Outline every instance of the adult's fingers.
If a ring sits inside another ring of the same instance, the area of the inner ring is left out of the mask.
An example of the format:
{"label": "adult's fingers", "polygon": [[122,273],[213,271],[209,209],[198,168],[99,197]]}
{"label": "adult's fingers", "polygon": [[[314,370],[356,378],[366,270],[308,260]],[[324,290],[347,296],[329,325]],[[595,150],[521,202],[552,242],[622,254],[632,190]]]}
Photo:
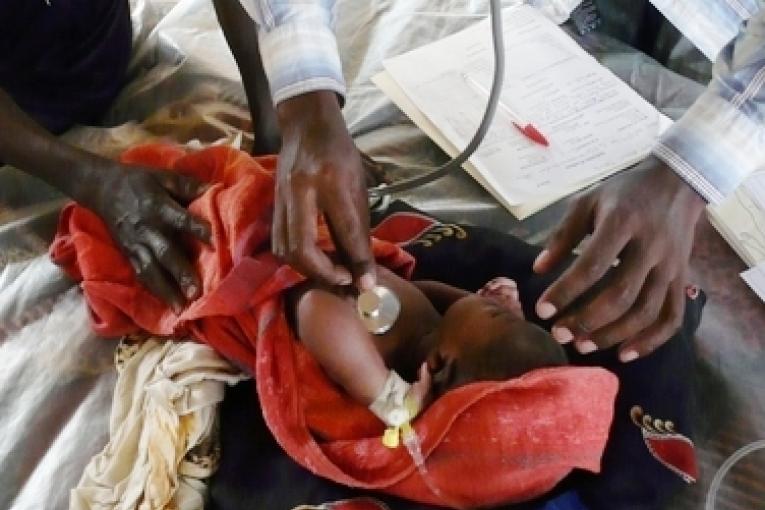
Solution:
{"label": "adult's fingers", "polygon": [[595,230],[590,240],[585,247],[583,252],[573,263],[542,295],[537,303],[536,310],[540,318],[548,319],[569,305],[577,298],[592,287],[606,272],[616,259],[625,246],[629,238],[629,234],[616,219],[609,218]]}
{"label": "adult's fingers", "polygon": [[685,290],[686,281],[685,274],[683,274],[672,282],[668,288],[660,315],[659,320],[629,340],[623,343],[619,350],[619,359],[623,362],[629,362],[649,354],[665,343],[681,327],[685,308]]}
{"label": "adult's fingers", "polygon": [[184,301],[177,288],[169,283],[166,276],[155,258],[149,248],[141,244],[133,244],[128,249],[130,253],[130,260],[136,273],[137,279],[153,294],[173,308],[175,314],[180,314],[183,309],[183,305]]}
{"label": "adult's fingers", "polygon": [[201,181],[193,177],[181,174],[170,172],[154,172],[153,174],[161,185],[166,190],[176,199],[184,203],[190,202],[209,189],[210,184]]}
{"label": "adult's fingers", "polygon": [[359,199],[348,193],[341,193],[336,196],[334,202],[324,209],[330,226],[334,241],[343,261],[347,264],[355,283],[361,291],[371,289],[376,283],[376,276],[370,242],[368,210],[367,206],[359,207]]}
{"label": "adult's fingers", "polygon": [[[594,332],[589,339],[597,348],[606,349],[633,337],[657,322],[666,297],[669,281],[655,269],[650,272],[638,297],[631,309],[619,319]],[[592,345],[576,343],[577,348],[583,353],[592,350]]]}
{"label": "adult's fingers", "polygon": [[[608,274],[604,288],[595,296],[579,306],[573,313],[568,314],[556,323],[553,333],[554,337],[564,343],[572,339],[585,340],[591,340],[591,333],[609,324],[623,316],[632,308],[642,289],[652,265],[651,261],[644,253],[640,253],[636,243],[630,243],[623,251],[620,264]],[[587,345],[591,350],[595,344],[590,341]]]}
{"label": "adult's fingers", "polygon": [[143,243],[151,249],[155,258],[161,265],[172,277],[177,285],[181,290],[186,299],[191,300],[198,298],[200,294],[201,284],[195,270],[188,261],[185,254],[169,239],[157,230],[148,227],[142,229],[139,234]]}
{"label": "adult's fingers", "polygon": [[287,229],[287,250],[286,259],[290,265],[307,277],[328,285],[349,285],[352,280],[351,275],[345,269],[334,266],[329,258],[317,245],[317,209],[315,192],[314,188],[306,188],[304,192],[295,197],[287,204],[286,213]]}
{"label": "adult's fingers", "polygon": [[551,235],[546,247],[539,255],[533,264],[533,270],[537,273],[543,274],[551,270],[563,261],[590,231],[592,220],[593,209],[591,201],[587,198],[579,198],[572,203],[563,220]]}
{"label": "adult's fingers", "polygon": [[192,235],[204,242],[209,244],[211,240],[211,229],[209,223],[196,217],[172,200],[165,200],[159,207],[158,212],[161,218],[166,225],[172,228]]}

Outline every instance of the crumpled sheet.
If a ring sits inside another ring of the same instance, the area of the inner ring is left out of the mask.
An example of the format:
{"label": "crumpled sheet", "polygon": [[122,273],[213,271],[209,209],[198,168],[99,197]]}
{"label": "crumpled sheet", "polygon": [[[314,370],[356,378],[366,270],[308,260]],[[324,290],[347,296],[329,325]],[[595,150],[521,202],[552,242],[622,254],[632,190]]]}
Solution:
{"label": "crumpled sheet", "polygon": [[166,339],[136,336],[123,339],[116,352],[117,381],[115,387],[109,429],[109,441],[103,450],[90,460],[76,488],[71,491],[70,510],[200,510],[204,508],[206,493],[205,480],[214,473],[220,455],[216,441],[218,404],[223,400],[225,384],[232,385],[247,378],[207,346],[190,341],[176,342]]}

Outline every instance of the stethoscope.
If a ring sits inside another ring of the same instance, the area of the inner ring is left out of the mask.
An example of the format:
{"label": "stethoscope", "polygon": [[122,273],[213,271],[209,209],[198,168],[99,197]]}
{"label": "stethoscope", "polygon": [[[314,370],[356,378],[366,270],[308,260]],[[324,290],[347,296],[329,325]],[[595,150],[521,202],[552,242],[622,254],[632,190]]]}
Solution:
{"label": "stethoscope", "polygon": [[488,101],[481,121],[472,139],[461,153],[443,165],[432,170],[425,174],[391,184],[383,184],[368,190],[370,203],[375,203],[384,197],[388,195],[405,191],[427,184],[443,177],[462,166],[475,151],[483,140],[495,115],[499,101],[504,78],[505,60],[501,6],[501,0],[490,0],[490,14],[492,33],[494,68],[493,78]]}
{"label": "stethoscope", "polygon": [[[462,166],[475,151],[483,140],[495,115],[499,101],[504,77],[505,62],[501,5],[501,0],[490,0],[490,14],[492,33],[494,68],[493,78],[488,101],[480,124],[470,142],[460,154],[443,165],[428,172],[428,173],[392,184],[384,184],[367,190],[370,204],[378,203],[385,196],[406,191],[427,184],[443,177]],[[377,286],[373,289],[361,293],[357,299],[357,312],[368,331],[376,335],[383,334],[391,329],[395,323],[401,310],[400,302],[394,292],[386,287]]]}

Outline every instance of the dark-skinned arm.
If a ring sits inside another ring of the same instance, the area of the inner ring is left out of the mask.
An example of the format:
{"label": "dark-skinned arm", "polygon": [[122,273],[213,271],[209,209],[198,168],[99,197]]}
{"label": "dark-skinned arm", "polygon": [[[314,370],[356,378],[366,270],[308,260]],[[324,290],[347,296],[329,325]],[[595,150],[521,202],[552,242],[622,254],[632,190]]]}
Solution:
{"label": "dark-skinned arm", "polygon": [[[628,362],[649,354],[675,333],[683,318],[689,262],[696,226],[706,202],[668,167],[655,158],[649,158],[637,170],[616,176],[574,200],[567,214],[534,264],[534,271],[545,274],[564,261],[575,247],[590,233],[591,238],[571,265],[541,296],[536,306],[537,314],[544,319],[552,318],[562,311],[551,331],[560,343],[574,342],[575,347],[584,354],[620,344],[619,353],[621,361]],[[617,258],[621,261],[615,269],[609,270]]]}
{"label": "dark-skinned arm", "polygon": [[[345,89],[340,58],[332,25],[334,1],[328,0],[302,0],[296,3],[277,0],[239,0],[241,9],[217,0],[219,16],[246,82],[256,81],[249,77],[250,69],[256,69],[258,57],[267,78],[281,136],[272,238],[272,250],[306,277],[328,286],[355,284],[358,289],[365,290],[374,286],[376,280],[375,265],[371,254],[366,179],[361,157],[349,133],[341,112],[341,103]],[[323,213],[340,256],[338,263],[333,263],[317,247],[316,217]],[[250,27],[236,33],[231,29],[244,21],[234,19],[244,11],[257,26],[257,32]],[[247,92],[250,99],[262,91]]]}
{"label": "dark-skinned arm", "polygon": [[351,397],[367,406],[371,404],[382,390],[389,372],[381,355],[375,345],[371,335],[364,327],[353,307],[349,302],[327,290],[313,288],[305,291],[297,298],[296,317],[298,336],[330,378],[344,388]]}
{"label": "dark-skinned arm", "polygon": [[208,243],[210,234],[208,225],[190,214],[178,202],[189,202],[205,189],[202,184],[187,177],[124,165],[69,145],[49,133],[35,122],[16,105],[10,96],[0,89],[0,160],[42,180],[96,213],[105,221],[113,236],[133,265],[141,282],[151,291],[179,312],[187,299],[194,299],[200,295],[202,285],[183,251],[179,249],[175,237],[179,234],[188,234]]}
{"label": "dark-skinned arm", "polygon": [[[765,165],[765,90],[760,79],[765,71],[765,8],[738,10],[733,16],[742,18],[735,38],[723,28],[732,21],[730,12],[712,13],[720,19],[710,20],[711,36],[701,40],[708,55],[716,55],[712,78],[705,91],[684,114],[661,136],[650,157],[635,171],[617,176],[577,200],[535,265],[535,271],[547,272],[557,265],[587,233],[593,236],[583,253],[543,295],[537,305],[538,315],[548,318],[558,315],[554,335],[561,341],[573,341],[581,353],[619,345],[619,357],[626,362],[647,355],[662,345],[677,329],[683,316],[690,255],[696,224],[707,202],[718,203],[735,190],[748,174]],[[603,289],[588,293],[617,256],[621,263],[603,279]],[[587,292],[587,297],[569,311],[565,308]],[[700,33],[692,31],[686,34],[692,40]],[[719,41],[720,47],[708,46],[714,40]]]}

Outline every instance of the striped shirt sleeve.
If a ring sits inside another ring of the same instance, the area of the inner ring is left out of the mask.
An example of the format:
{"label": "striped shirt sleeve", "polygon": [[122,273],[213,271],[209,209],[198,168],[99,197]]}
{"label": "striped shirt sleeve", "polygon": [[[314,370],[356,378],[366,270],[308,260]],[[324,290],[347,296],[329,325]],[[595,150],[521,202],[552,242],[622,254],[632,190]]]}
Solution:
{"label": "striped shirt sleeve", "polygon": [[334,0],[239,0],[258,26],[260,52],[275,104],[301,94],[319,90],[331,90],[344,97],[346,90],[337,44],[334,33]]}
{"label": "striped shirt sleeve", "polygon": [[[754,169],[765,168],[765,38],[765,10],[760,9],[759,2],[744,0],[722,0],[699,2],[653,0],[655,5],[708,56],[716,55],[713,77],[706,91],[692,106],[662,137],[653,152],[673,169],[702,196],[710,203],[718,203],[733,191]],[[696,10],[684,17],[679,6],[696,5]]]}

